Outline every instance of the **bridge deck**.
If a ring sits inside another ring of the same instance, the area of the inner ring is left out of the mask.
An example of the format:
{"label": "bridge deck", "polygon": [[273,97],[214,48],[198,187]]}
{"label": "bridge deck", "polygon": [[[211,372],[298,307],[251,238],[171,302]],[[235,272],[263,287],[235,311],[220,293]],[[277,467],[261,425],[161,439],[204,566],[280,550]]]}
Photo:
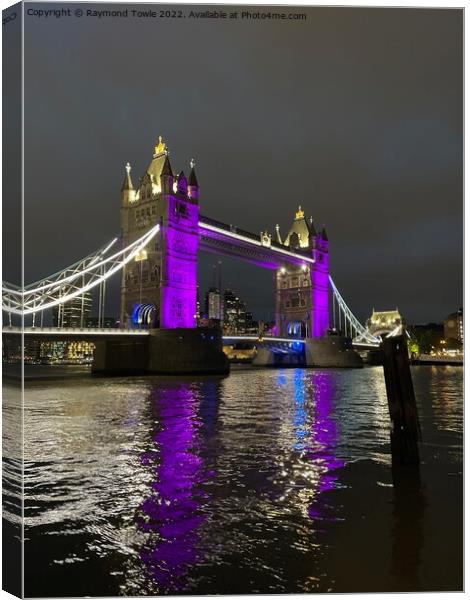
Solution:
{"label": "bridge deck", "polygon": [[[42,327],[25,327],[23,330],[19,327],[13,327],[3,326],[3,336],[19,336],[24,332],[25,337],[32,338],[48,338],[55,339],[59,338],[80,339],[89,339],[99,338],[104,336],[117,338],[138,337],[142,338],[150,335],[149,330],[109,328],[68,328]],[[271,336],[265,336],[261,337],[254,335],[226,335],[222,338],[224,343],[253,342],[256,344],[277,344],[282,345],[298,343],[305,344],[305,339],[289,338],[283,338]],[[357,348],[369,349],[374,348],[378,348],[379,344],[366,343],[353,341],[353,346]]]}
{"label": "bridge deck", "polygon": [[273,239],[267,245],[261,241],[260,236],[231,225],[226,224],[207,217],[201,216],[199,221],[200,237],[200,248],[205,251],[237,257],[265,268],[276,269],[285,264],[292,264],[299,265],[316,263],[311,253],[299,250],[293,251]]}

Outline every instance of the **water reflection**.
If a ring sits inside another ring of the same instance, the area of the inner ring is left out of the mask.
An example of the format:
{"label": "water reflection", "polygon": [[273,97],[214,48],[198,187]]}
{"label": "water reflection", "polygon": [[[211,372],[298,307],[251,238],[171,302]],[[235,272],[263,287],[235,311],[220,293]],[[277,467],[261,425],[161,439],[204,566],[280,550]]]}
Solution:
{"label": "water reflection", "polygon": [[[161,378],[80,380],[38,383],[26,391],[25,430],[26,595],[42,597],[80,595],[101,596],[175,594],[268,593],[424,589],[457,589],[461,581],[461,558],[462,380],[451,371],[412,370],[423,432],[421,473],[428,505],[422,506],[423,490],[392,487],[389,456],[389,421],[381,367],[352,371],[240,369],[221,381],[210,377],[179,381]],[[7,428],[7,436],[13,441],[17,433]]]}
{"label": "water reflection", "polygon": [[202,390],[195,384],[169,382],[166,386],[155,387],[149,399],[155,407],[156,427],[153,437],[154,447],[142,455],[142,464],[154,470],[155,476],[150,495],[141,505],[137,522],[140,529],[149,535],[140,555],[146,569],[147,576],[157,584],[158,588],[178,590],[184,585],[184,577],[190,568],[198,559],[197,544],[200,535],[199,528],[206,518],[201,512],[201,505],[209,500],[201,485],[213,474],[207,470],[201,455],[201,434],[208,435],[215,425],[217,416],[217,386],[213,383],[205,383]]}
{"label": "water reflection", "polygon": [[338,434],[336,421],[332,418],[333,407],[333,403],[335,395],[335,377],[332,371],[314,371],[311,375],[314,393],[315,403],[315,415],[312,430],[312,436],[316,446],[315,456],[323,462],[321,466],[322,472],[320,480],[319,491],[322,492],[333,489],[338,478],[338,474],[334,471],[341,468],[345,465],[345,461],[338,458],[335,455],[339,437]]}
{"label": "water reflection", "polygon": [[287,386],[289,382],[293,385],[292,393],[285,396],[292,398],[291,425],[293,434],[292,447],[295,456],[288,461],[283,461],[284,468],[289,461],[291,474],[283,470],[290,485],[283,484],[283,495],[281,500],[285,500],[294,493],[305,517],[321,520],[326,519],[325,508],[320,497],[322,493],[336,488],[339,470],[345,465],[345,461],[336,455],[339,438],[338,426],[333,416],[334,403],[336,392],[336,381],[338,374],[334,371],[308,371],[297,368],[290,378],[284,373],[279,373],[277,380],[278,386]]}

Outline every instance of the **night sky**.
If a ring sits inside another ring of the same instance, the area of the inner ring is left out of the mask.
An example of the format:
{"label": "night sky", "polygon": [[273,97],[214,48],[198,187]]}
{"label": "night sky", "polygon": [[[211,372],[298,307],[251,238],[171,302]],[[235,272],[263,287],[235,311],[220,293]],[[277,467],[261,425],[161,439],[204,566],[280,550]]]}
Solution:
{"label": "night sky", "polygon": [[[188,171],[189,158],[194,157],[201,191],[201,213],[255,232],[280,224],[285,236],[300,203],[317,227],[326,226],[330,241],[332,277],[354,313],[363,321],[372,311],[398,308],[409,323],[439,321],[462,305],[463,253],[462,10],[279,7],[308,14],[306,21],[254,21],[60,18],[25,18],[25,195],[26,283],[51,273],[99,247],[119,232],[120,189],[127,160],[132,163],[134,184],[150,162],[158,134],[168,142],[173,169]],[[223,281],[244,298],[257,317],[271,317],[274,309],[272,272],[222,258]],[[200,289],[211,285],[215,254],[201,257]],[[107,313],[118,314],[117,281],[110,292]],[[66,4],[70,7],[110,9],[110,5]],[[52,5],[25,5],[46,9]]]}

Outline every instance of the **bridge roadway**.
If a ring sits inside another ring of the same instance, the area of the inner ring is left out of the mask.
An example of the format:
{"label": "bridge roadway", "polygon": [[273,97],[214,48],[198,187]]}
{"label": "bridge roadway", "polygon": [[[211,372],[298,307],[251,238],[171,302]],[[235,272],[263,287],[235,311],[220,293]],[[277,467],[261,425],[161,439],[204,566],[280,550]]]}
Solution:
{"label": "bridge roadway", "polygon": [[[31,339],[40,339],[46,341],[53,341],[58,339],[81,340],[92,342],[103,338],[110,339],[125,339],[131,337],[144,337],[149,335],[149,330],[110,328],[68,328],[42,327],[26,327],[22,330],[21,328],[4,326],[2,332],[4,337],[17,337],[24,331],[25,337]],[[262,345],[266,346],[273,345],[286,350],[290,349],[294,352],[299,352],[299,345],[305,345],[305,339],[287,338],[283,338],[271,336],[262,336],[264,337],[245,335],[227,335],[222,338],[225,344],[248,342],[252,342],[256,345]],[[358,349],[365,349],[378,348],[380,344],[363,343],[353,342],[353,346]]]}
{"label": "bridge roadway", "polygon": [[[132,337],[144,337],[149,335],[149,330],[110,328],[67,328],[45,327],[25,327],[23,330],[19,327],[13,327],[3,326],[3,336],[18,336],[24,331],[25,337],[32,338],[40,338],[43,340],[56,340],[60,338],[66,338],[72,340],[80,340],[93,341],[93,339],[102,339],[104,336],[116,339]],[[266,336],[262,338],[255,336],[246,336],[233,335],[229,336],[223,336],[223,341],[227,343],[249,341],[261,343],[293,344],[296,343],[305,344],[304,340]]]}
{"label": "bridge roadway", "polygon": [[311,252],[300,250],[293,250],[271,239],[263,241],[260,236],[235,226],[226,224],[204,216],[200,216],[199,227],[200,250],[232,257],[237,257],[243,260],[264,268],[275,269],[288,264],[299,266],[316,263]]}
{"label": "bridge roadway", "polygon": [[[53,341],[62,338],[66,338],[71,341],[80,340],[91,341],[101,339],[105,336],[110,338],[117,339],[140,336],[148,336],[149,332],[145,330],[110,328],[67,328],[45,327],[25,327],[23,330],[26,338],[35,339],[39,339],[47,341]],[[2,332],[4,337],[15,336],[21,335],[22,329],[18,327],[12,327],[4,326]]]}

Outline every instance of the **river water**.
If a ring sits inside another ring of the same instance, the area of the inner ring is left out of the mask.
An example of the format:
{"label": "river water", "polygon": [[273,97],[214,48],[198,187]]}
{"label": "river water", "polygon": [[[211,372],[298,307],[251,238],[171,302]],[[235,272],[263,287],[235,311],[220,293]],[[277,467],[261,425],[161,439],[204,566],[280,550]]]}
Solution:
{"label": "river water", "polygon": [[[382,367],[370,367],[359,370],[267,369],[237,368],[227,378],[108,378],[80,377],[68,380],[28,382],[25,398],[25,592],[27,596],[78,596],[184,594],[439,590],[463,589],[462,471],[463,389],[462,368],[440,366],[412,368],[422,431],[420,479],[412,472],[392,472],[389,451],[389,421]],[[6,393],[5,422],[14,414]]]}

